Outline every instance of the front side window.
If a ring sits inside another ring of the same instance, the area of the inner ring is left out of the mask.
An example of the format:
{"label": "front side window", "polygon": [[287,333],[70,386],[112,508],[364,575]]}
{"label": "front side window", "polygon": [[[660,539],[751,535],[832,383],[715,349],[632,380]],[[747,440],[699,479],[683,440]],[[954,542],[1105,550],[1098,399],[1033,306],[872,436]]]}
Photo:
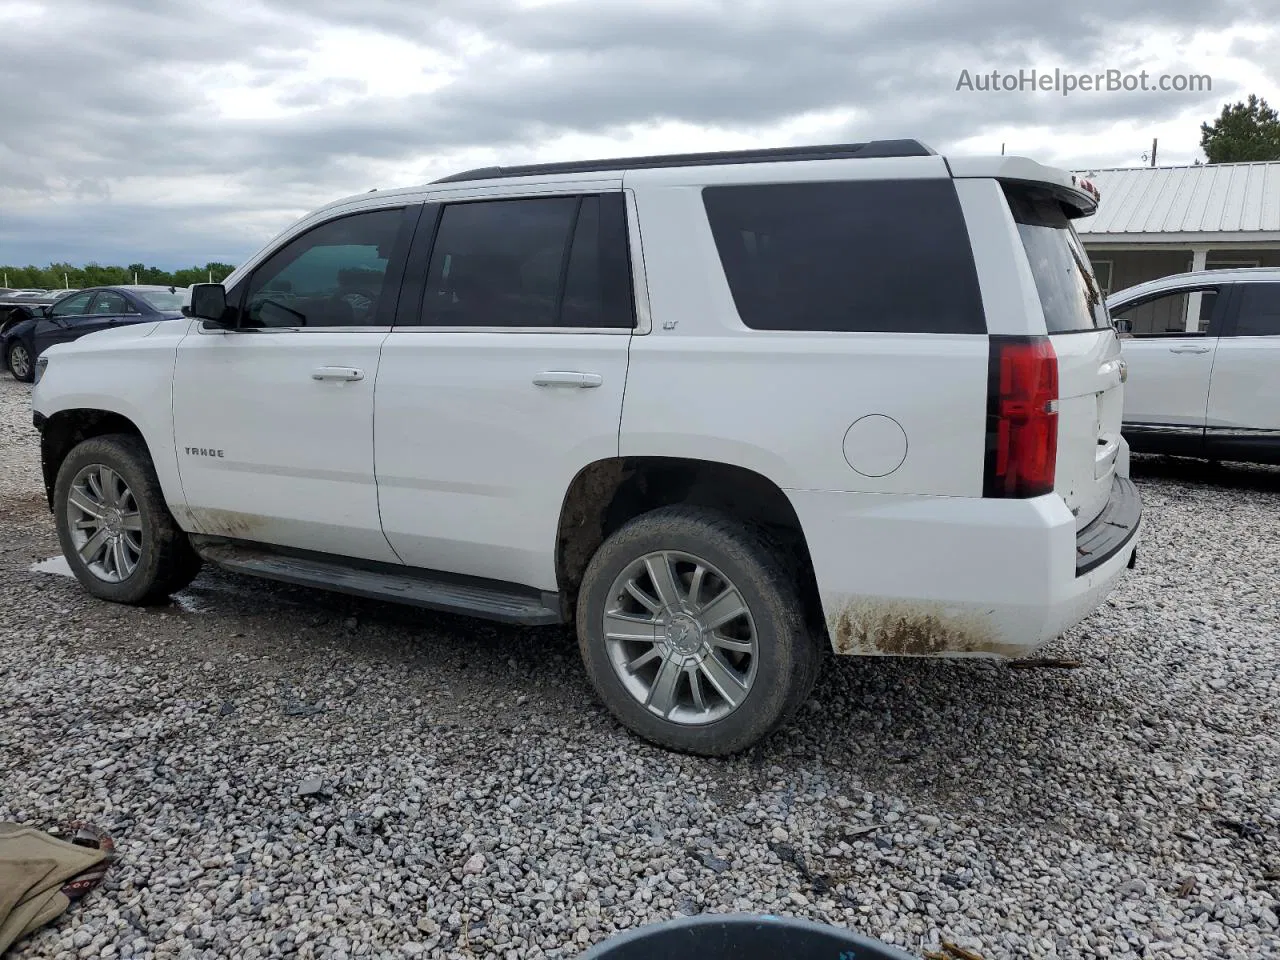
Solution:
{"label": "front side window", "polygon": [[399,208],[357,214],[330,221],[298,237],[273,254],[254,271],[248,286],[241,324],[247,327],[337,327],[383,325],[390,321],[380,319],[379,308],[383,283],[404,214]]}
{"label": "front side window", "polygon": [[51,317],[67,317],[84,315],[93,297],[93,292],[87,292],[70,296],[53,305],[48,312]]}
{"label": "front side window", "polygon": [[432,326],[543,328],[564,327],[632,327],[634,323],[623,196],[619,193],[578,197],[565,196],[453,203],[443,208],[428,268],[420,324]]}
{"label": "front side window", "polygon": [[758,330],[975,334],[986,333],[985,316],[969,239],[955,187],[949,178],[713,186],[702,190],[705,209],[728,285],[740,318],[747,327]]}
{"label": "front side window", "polygon": [[1237,287],[1239,294],[1239,304],[1234,332],[1234,336],[1273,336],[1280,335],[1280,283],[1239,283]]}
{"label": "front side window", "polygon": [[1104,290],[1095,277],[1088,257],[1062,203],[1046,190],[1025,187],[1005,186],[1005,194],[1031,269],[1049,335],[1095,330],[1110,326]]}
{"label": "front side window", "polygon": [[[1137,302],[1132,305],[1119,305],[1112,312],[1113,319],[1129,320],[1132,328],[1129,334],[1135,337],[1159,337],[1204,335],[1208,330],[1216,308],[1218,296],[1217,288],[1205,288],[1198,290],[1179,290]],[[1193,306],[1194,292],[1199,294],[1198,314],[1194,325],[1187,324],[1189,313]]]}

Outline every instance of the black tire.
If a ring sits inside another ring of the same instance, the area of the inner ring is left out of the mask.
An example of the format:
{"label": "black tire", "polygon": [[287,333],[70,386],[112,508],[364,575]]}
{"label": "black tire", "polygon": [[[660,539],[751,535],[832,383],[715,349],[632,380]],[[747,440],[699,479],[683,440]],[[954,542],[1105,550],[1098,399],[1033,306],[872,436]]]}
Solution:
{"label": "black tire", "polygon": [[[167,506],[147,448],[141,438],[126,434],[110,434],[86,440],[74,447],[60,467],[54,488],[54,515],[61,548],[74,574],[88,593],[103,600],[141,606],[165,602],[171,594],[184,588],[197,576],[202,565],[186,534],[177,524]],[[141,521],[141,552],[135,568],[127,578],[110,583],[94,574],[76,550],[72,537],[67,506],[72,483],[82,469],[95,464],[106,466],[119,475],[132,493]]]}
{"label": "black tire", "polygon": [[[577,616],[579,647],[588,674],[601,701],[624,726],[650,742],[681,752],[710,756],[731,755],[752,746],[788,719],[805,701],[814,685],[822,658],[822,643],[806,624],[806,609],[796,575],[788,571],[785,552],[759,528],[713,510],[683,506],[660,508],[631,520],[606,540],[589,563],[580,589]],[[603,621],[614,583],[635,561],[657,551],[670,551],[698,556],[719,570],[739,592],[754,623],[759,659],[752,684],[740,704],[725,716],[703,723],[678,723],[652,712],[625,687],[610,657]]]}
{"label": "black tire", "polygon": [[[32,382],[34,378],[35,365],[29,349],[21,340],[15,340],[9,347],[6,356],[6,364],[10,372],[15,379],[25,382]],[[19,359],[19,354],[25,359],[25,363]]]}

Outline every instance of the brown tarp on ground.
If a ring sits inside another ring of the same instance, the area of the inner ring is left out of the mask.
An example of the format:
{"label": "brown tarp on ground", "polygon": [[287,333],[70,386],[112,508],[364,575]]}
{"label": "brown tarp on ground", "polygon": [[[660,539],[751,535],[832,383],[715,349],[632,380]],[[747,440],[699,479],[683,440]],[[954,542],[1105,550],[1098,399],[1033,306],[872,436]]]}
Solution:
{"label": "brown tarp on ground", "polygon": [[0,954],[4,953],[13,943],[53,920],[68,908],[70,900],[61,890],[69,880],[102,862],[107,856],[106,851],[73,844],[36,829],[9,823],[0,823]]}

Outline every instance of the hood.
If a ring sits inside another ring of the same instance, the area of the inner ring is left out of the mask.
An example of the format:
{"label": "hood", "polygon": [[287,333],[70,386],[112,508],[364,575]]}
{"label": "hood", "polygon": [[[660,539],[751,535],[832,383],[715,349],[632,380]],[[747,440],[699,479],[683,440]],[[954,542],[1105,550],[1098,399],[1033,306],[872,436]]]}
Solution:
{"label": "hood", "polygon": [[55,344],[44,351],[44,355],[50,355],[94,350],[98,345],[113,341],[124,341],[141,339],[150,335],[159,325],[158,320],[140,323],[124,325],[87,334],[72,341]]}
{"label": "hood", "polygon": [[17,323],[10,327],[3,335],[3,339],[7,341],[8,339],[23,336],[34,330],[38,318],[28,318]]}

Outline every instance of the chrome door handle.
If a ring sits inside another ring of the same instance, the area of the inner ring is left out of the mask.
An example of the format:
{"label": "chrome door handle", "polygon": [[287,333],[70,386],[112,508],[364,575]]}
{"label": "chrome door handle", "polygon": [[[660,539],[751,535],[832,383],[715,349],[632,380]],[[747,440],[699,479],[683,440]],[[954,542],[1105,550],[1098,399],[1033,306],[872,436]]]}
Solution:
{"label": "chrome door handle", "polygon": [[1179,354],[1203,354],[1209,352],[1210,346],[1175,346],[1169,348],[1172,353]]}
{"label": "chrome door handle", "polygon": [[600,374],[571,371],[544,371],[534,377],[533,382],[538,387],[566,387],[589,388],[599,387],[604,380]]}
{"label": "chrome door handle", "polygon": [[314,369],[311,375],[314,380],[323,381],[358,381],[363,379],[364,375],[363,371],[357,368],[333,366],[325,366]]}

